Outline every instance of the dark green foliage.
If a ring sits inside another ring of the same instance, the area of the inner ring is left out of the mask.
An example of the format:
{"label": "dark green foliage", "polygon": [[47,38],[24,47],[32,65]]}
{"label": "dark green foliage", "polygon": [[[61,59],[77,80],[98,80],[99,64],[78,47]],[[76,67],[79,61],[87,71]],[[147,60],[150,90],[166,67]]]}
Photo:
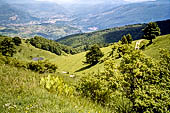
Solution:
{"label": "dark green foliage", "polygon": [[128,44],[131,44],[133,40],[131,34],[127,34],[126,37],[126,38],[128,42]]}
{"label": "dark green foliage", "polygon": [[131,44],[133,40],[131,35],[129,34],[125,35],[127,36],[124,35],[121,40],[122,44]]}
{"label": "dark green foliage", "polygon": [[18,46],[22,43],[20,38],[19,37],[16,37],[12,38],[12,39],[16,46]]}
{"label": "dark green foliage", "polygon": [[150,40],[150,43],[152,43],[152,40],[156,38],[156,36],[159,36],[161,32],[160,33],[160,29],[158,25],[156,25],[158,24],[154,22],[150,22],[143,30],[144,33],[143,38]]}
{"label": "dark green foliage", "polygon": [[46,61],[39,61],[37,62],[31,62],[27,64],[27,68],[33,71],[41,73],[49,72],[50,73],[55,73],[57,68],[57,66],[56,65]]}
{"label": "dark green foliage", "polygon": [[11,38],[5,38],[1,41],[0,46],[0,50],[2,54],[2,55],[12,57],[16,52],[15,44],[14,43]]}
{"label": "dark green foliage", "polygon": [[100,49],[97,45],[93,45],[95,46],[92,46],[90,50],[89,51],[88,53],[87,51],[85,58],[86,56],[86,62],[84,63],[87,63],[91,65],[94,65],[98,63],[101,57],[102,58],[104,55]]}
{"label": "dark green foliage", "polygon": [[126,36],[124,35],[121,40],[122,44],[128,44],[128,42]]}
{"label": "dark green foliage", "polygon": [[67,46],[62,45],[54,41],[46,39],[41,37],[36,36],[33,38],[29,39],[30,44],[38,48],[43,49],[49,51],[58,55],[61,55],[65,53],[70,54],[76,54],[78,51],[77,50]]}

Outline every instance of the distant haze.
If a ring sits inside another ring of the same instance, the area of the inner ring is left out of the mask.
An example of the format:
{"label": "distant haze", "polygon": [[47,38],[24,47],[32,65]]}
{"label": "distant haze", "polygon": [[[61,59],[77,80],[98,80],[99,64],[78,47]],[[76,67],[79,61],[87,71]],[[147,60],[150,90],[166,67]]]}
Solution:
{"label": "distant haze", "polygon": [[60,3],[104,3],[102,2],[108,3],[106,2],[110,3],[108,2],[113,3],[127,2],[139,2],[152,1],[156,1],[154,0],[35,0],[38,1],[46,1]]}
{"label": "distant haze", "polygon": [[10,3],[27,3],[42,2],[54,2],[60,4],[91,4],[106,3],[110,3],[108,4],[112,3],[116,4],[117,2],[117,4],[122,3],[128,3],[143,2],[152,1],[156,1],[165,2],[163,1],[168,2],[170,2],[170,0],[0,0],[1,1],[7,2]]}

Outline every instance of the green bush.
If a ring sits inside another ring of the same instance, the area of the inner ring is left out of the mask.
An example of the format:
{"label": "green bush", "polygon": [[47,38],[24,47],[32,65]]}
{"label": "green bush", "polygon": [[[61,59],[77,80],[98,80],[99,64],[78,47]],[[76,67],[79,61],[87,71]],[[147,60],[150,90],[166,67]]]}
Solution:
{"label": "green bush", "polygon": [[103,105],[107,105],[111,106],[117,110],[117,112],[126,112],[141,113],[145,112],[152,113],[166,113],[170,112],[170,70],[170,52],[165,50],[161,50],[161,59],[159,63],[150,58],[146,56],[139,50],[135,50],[130,53],[123,55],[120,65],[116,65],[114,62],[115,59],[108,60],[105,64],[105,71],[98,74],[92,74],[81,79],[80,83],[77,87],[78,92],[83,96],[88,97],[97,102]]}
{"label": "green bush", "polygon": [[6,38],[1,41],[3,42],[0,42],[0,51],[2,54],[3,55],[8,57],[12,57],[16,52],[16,51],[15,45],[11,38]]}
{"label": "green bush", "polygon": [[52,73],[56,72],[57,66],[56,65],[46,61],[40,61],[36,62],[31,62],[26,65],[28,65],[27,68],[31,70],[36,72],[43,73],[47,72]]}
{"label": "green bush", "polygon": [[65,83],[64,83],[63,79],[59,78],[61,77],[49,75],[46,77],[41,78],[40,82],[40,86],[41,85],[50,92],[57,92],[58,95],[73,96],[74,91],[74,87],[70,86]]}
{"label": "green bush", "polygon": [[[130,107],[128,107],[132,104],[129,104],[130,102],[127,98],[123,97],[122,89],[123,90],[121,85],[124,84],[123,76],[120,73],[118,69],[113,60],[108,60],[105,64],[105,71],[97,74],[92,74],[88,76],[83,77],[80,81],[76,88],[77,88],[77,90],[80,94],[81,95],[86,97],[91,98],[91,100],[95,101],[105,106],[111,106],[111,107],[119,112],[128,112],[129,109],[130,111]],[[116,100],[119,98],[121,100]]]}
{"label": "green bush", "polygon": [[12,38],[12,39],[16,46],[18,46],[22,43],[21,38],[17,37],[16,37]]}

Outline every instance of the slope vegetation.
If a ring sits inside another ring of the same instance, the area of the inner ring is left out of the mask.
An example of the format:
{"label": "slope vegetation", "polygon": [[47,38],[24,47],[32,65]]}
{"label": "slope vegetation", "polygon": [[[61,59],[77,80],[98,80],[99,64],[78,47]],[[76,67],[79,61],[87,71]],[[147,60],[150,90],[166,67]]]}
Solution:
{"label": "slope vegetation", "polygon": [[[111,43],[119,41],[123,35],[125,35],[129,33],[131,34],[134,40],[139,39],[141,38],[143,34],[142,29],[147,25],[145,24],[138,24],[136,25],[130,25],[122,27],[118,27],[104,30],[100,31],[98,31],[90,33],[78,34],[65,37],[58,40],[56,41],[66,45],[71,46],[75,48],[80,48],[78,49],[84,50],[88,45],[92,45],[97,43],[102,45]],[[170,25],[170,20],[166,20],[164,21],[158,21],[157,23],[161,30],[161,34],[163,35],[168,34],[170,33],[169,29]]]}

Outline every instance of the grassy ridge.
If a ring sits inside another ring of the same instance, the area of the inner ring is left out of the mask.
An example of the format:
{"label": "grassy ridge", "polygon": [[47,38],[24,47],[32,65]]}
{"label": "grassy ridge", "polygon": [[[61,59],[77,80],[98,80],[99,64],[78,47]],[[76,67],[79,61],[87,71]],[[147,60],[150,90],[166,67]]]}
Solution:
{"label": "grassy ridge", "polygon": [[[139,39],[141,38],[143,34],[142,29],[147,25],[145,24],[137,24],[135,25],[129,25],[121,27],[112,28],[104,30],[94,32],[90,33],[78,34],[65,37],[58,40],[57,41],[65,45],[71,46],[75,48],[80,48],[78,49],[85,50],[83,49],[87,47],[86,46],[95,44],[97,43],[102,45],[111,43],[119,41],[123,35],[125,35],[129,33],[133,36],[132,37],[134,40]],[[164,21],[160,21],[156,22],[160,28],[161,30],[161,35],[163,35],[170,34],[169,28],[170,26],[170,20],[166,20]]]}

